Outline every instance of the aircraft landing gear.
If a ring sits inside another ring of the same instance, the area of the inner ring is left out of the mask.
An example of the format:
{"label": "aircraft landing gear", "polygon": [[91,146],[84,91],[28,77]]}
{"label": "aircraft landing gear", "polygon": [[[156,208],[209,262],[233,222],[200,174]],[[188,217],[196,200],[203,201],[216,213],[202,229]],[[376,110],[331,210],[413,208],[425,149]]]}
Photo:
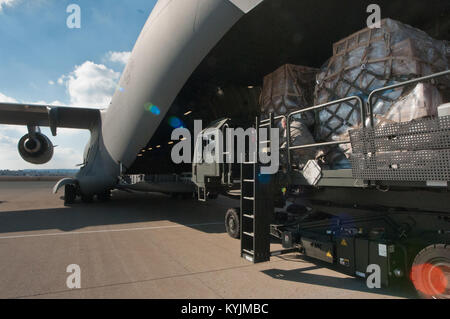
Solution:
{"label": "aircraft landing gear", "polygon": [[64,204],[65,206],[70,205],[74,203],[76,198],[76,189],[74,185],[70,184],[66,185],[65,185]]}

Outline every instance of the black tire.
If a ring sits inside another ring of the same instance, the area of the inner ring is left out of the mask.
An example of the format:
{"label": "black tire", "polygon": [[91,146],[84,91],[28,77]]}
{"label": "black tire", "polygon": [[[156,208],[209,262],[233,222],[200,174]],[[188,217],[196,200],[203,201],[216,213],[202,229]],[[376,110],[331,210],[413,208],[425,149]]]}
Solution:
{"label": "black tire", "polygon": [[237,239],[241,238],[240,237],[240,209],[238,208],[231,208],[226,212],[225,219],[225,224],[226,230],[230,237]]}
{"label": "black tire", "polygon": [[450,245],[442,244],[435,244],[427,247],[420,251],[416,256],[413,263],[411,271],[411,279],[420,297],[427,299],[450,299]]}
{"label": "black tire", "polygon": [[65,186],[64,201],[64,205],[70,205],[74,204],[76,197],[76,189],[74,185],[70,184],[66,185]]}

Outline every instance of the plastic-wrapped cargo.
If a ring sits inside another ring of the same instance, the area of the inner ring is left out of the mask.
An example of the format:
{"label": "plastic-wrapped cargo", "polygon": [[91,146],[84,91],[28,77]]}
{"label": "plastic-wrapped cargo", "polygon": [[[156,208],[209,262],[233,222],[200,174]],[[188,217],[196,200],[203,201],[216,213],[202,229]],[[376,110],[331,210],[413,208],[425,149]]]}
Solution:
{"label": "plastic-wrapped cargo", "polygon": [[[375,29],[366,28],[334,44],[333,49],[333,55],[325,64],[317,74],[317,84],[314,96],[314,104],[320,104],[346,97],[356,95],[366,101],[370,92],[378,88],[448,69],[449,65],[445,41],[434,40],[424,32],[391,19],[383,19],[381,23],[381,28]],[[435,115],[437,106],[441,102],[438,89],[434,86],[427,84],[419,84],[412,87],[406,87],[396,90],[386,91],[374,99],[375,126],[394,121],[408,121],[418,118]],[[338,140],[348,140],[348,129],[361,127],[360,110],[355,101],[332,106],[317,113],[315,136],[317,140],[323,141]],[[327,160],[332,167],[339,168],[349,167],[348,157],[351,152],[350,145],[342,145],[334,148],[328,153]],[[446,80],[442,77],[436,84],[447,86]]]}
{"label": "plastic-wrapped cargo", "polygon": [[[313,105],[314,97],[314,91],[316,76],[318,69],[302,66],[286,64],[276,70],[272,73],[264,77],[263,87],[260,99],[261,111],[261,116],[263,119],[267,118],[269,113],[274,113],[274,116],[284,115],[293,111],[308,107]],[[302,119],[306,125],[311,126],[314,121],[314,114],[305,114]]]}
{"label": "plastic-wrapped cargo", "polygon": [[[261,111],[261,119],[267,119],[270,112],[275,116],[284,115],[313,105],[314,97],[315,80],[318,69],[302,66],[286,64],[264,78],[264,83],[260,99]],[[294,116],[291,121],[291,146],[315,143],[311,130],[314,124],[314,112],[309,112]],[[314,154],[318,150],[296,150],[292,152],[292,159],[293,164],[301,168]],[[286,144],[286,129],[279,124],[279,126],[282,130],[280,144],[283,149]],[[282,162],[286,162],[286,154],[282,154]]]}
{"label": "plastic-wrapped cargo", "polygon": [[[388,124],[404,122],[408,122],[413,120],[430,116],[437,116],[437,107],[443,103],[443,101],[440,93],[436,87],[427,83],[419,83],[407,94],[395,101],[385,114],[375,113],[375,119],[379,126],[383,126]],[[377,103],[374,108],[377,108]]]}

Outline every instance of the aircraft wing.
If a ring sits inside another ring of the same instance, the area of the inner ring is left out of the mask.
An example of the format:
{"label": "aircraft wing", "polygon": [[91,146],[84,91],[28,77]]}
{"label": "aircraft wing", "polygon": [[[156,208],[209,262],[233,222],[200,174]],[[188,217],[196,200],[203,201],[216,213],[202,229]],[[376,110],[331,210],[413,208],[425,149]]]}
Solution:
{"label": "aircraft wing", "polygon": [[53,135],[55,136],[57,127],[64,128],[90,129],[100,121],[100,110],[96,109],[57,106],[39,105],[26,104],[4,103],[0,103],[0,124],[38,126],[46,126],[50,127]]}

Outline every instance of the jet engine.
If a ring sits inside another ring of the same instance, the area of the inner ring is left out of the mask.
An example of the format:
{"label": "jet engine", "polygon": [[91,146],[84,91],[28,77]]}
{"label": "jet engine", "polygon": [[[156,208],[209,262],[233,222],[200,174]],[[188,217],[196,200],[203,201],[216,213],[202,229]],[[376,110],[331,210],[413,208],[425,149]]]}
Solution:
{"label": "jet engine", "polygon": [[18,149],[19,153],[24,160],[30,163],[35,164],[44,164],[50,161],[53,155],[54,151],[54,147],[52,143],[48,138],[48,137],[41,133],[37,132],[31,135],[29,134],[24,135],[20,140],[18,144]]}

